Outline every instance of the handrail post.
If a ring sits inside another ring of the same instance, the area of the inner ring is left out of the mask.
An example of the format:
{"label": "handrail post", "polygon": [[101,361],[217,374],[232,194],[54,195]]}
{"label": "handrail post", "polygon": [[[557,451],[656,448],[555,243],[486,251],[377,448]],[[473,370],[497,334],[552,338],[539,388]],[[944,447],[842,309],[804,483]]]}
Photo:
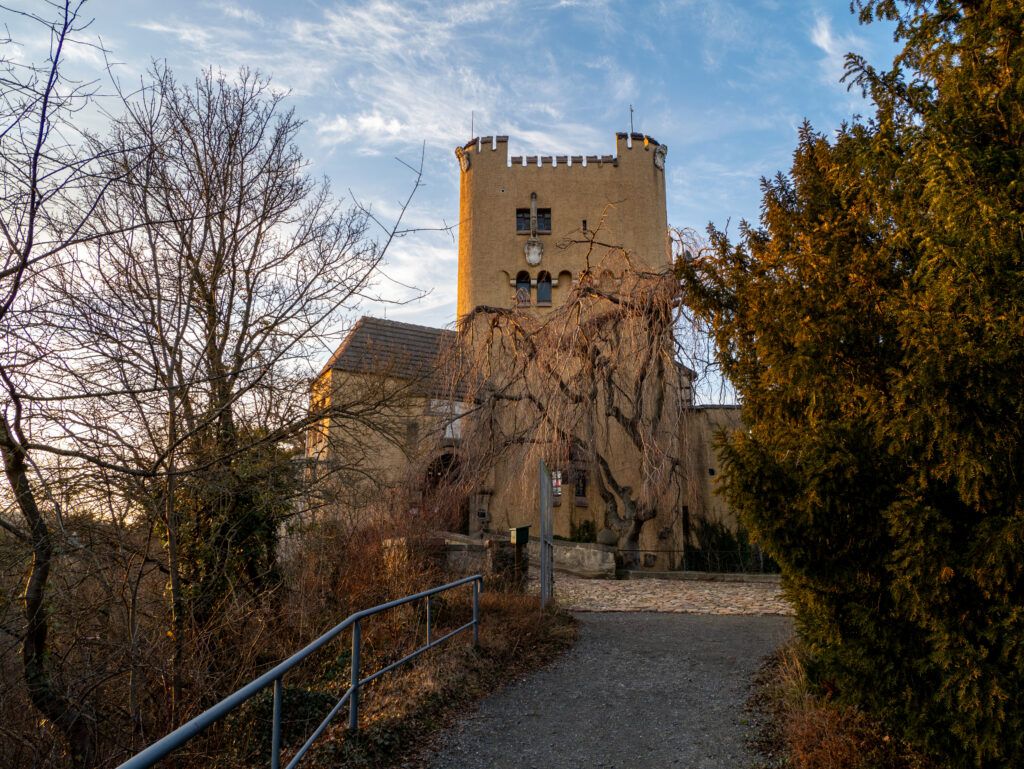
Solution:
{"label": "handrail post", "polygon": [[360,670],[361,621],[357,620],[353,623],[352,636],[351,673],[351,692],[349,714],[349,732],[355,732],[358,728],[358,709]]}
{"label": "handrail post", "polygon": [[479,595],[480,581],[475,579],[472,583],[473,593],[473,644],[474,648],[479,647]]}
{"label": "handrail post", "polygon": [[427,596],[426,601],[426,642],[429,647],[432,639],[432,632],[431,628],[432,620],[432,596]]}
{"label": "handrail post", "polygon": [[271,769],[280,769],[281,728],[282,712],[283,678],[279,677],[274,679],[273,690],[273,711],[272,734],[271,757]]}

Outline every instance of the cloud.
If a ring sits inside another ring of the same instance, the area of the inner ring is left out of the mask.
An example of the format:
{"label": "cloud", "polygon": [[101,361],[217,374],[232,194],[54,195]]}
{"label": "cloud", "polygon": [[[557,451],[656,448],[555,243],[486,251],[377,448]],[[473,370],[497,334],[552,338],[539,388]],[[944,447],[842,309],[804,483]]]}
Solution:
{"label": "cloud", "polygon": [[699,29],[699,47],[701,60],[705,70],[715,73],[720,69],[725,59],[735,53],[745,52],[758,44],[759,37],[747,9],[741,4],[723,0],[662,0],[656,7],[657,12],[666,21],[666,27],[681,24]]}
{"label": "cloud", "polygon": [[262,25],[264,21],[262,16],[257,12],[249,8],[242,7],[231,3],[219,3],[211,6],[217,9],[226,17],[257,25]]}
{"label": "cloud", "polygon": [[386,118],[379,113],[362,113],[351,119],[338,115],[331,119],[319,121],[316,127],[316,134],[327,143],[337,143],[350,141],[371,136],[377,139],[384,138],[395,138],[409,132],[409,127],[405,126],[395,118]]}
{"label": "cloud", "polygon": [[138,28],[155,33],[169,35],[176,38],[179,42],[192,47],[205,48],[212,42],[214,32],[211,28],[194,24],[174,22],[168,23],[153,21],[148,21],[135,24]]}
{"label": "cloud", "polygon": [[[245,65],[273,75],[275,85],[301,97],[315,97],[320,113],[310,116],[316,142],[328,149],[352,144],[356,153],[399,151],[423,143],[448,150],[456,142],[469,138],[471,117],[477,134],[510,134],[517,152],[532,154],[576,151],[608,152],[610,137],[588,123],[602,124],[610,103],[635,100],[636,76],[601,52],[614,47],[606,38],[617,35],[612,4],[599,0],[568,3],[563,10],[543,12],[577,15],[593,40],[563,40],[540,15],[540,6],[509,0],[465,0],[453,4],[430,0],[370,0],[366,2],[334,1],[320,8],[289,11],[274,20],[275,35],[255,34],[250,25],[226,24],[223,17],[264,25],[270,24],[240,3],[205,6],[209,18],[155,19],[136,25],[148,31],[171,36],[204,65],[231,71]],[[607,72],[599,100],[594,98],[593,65]],[[572,45],[586,54],[578,59],[570,52]]]}
{"label": "cloud", "polygon": [[[272,77],[275,90],[292,92],[297,95],[311,95],[321,88],[330,69],[315,57],[284,43],[280,36],[255,38],[251,29],[237,24],[228,24],[214,17],[214,20],[149,20],[133,24],[136,28],[174,38],[188,53],[186,68],[212,67],[230,73],[246,66]],[[247,15],[247,9],[219,5],[214,8],[230,19],[238,19],[234,12]],[[257,23],[254,18],[249,18],[252,25]]]}
{"label": "cloud", "polygon": [[[403,3],[374,0],[363,6],[336,5],[325,10],[318,19],[293,21],[287,34],[291,46],[318,58],[344,92],[344,110],[324,114],[314,121],[318,140],[326,146],[362,141],[368,134],[402,146],[422,143],[448,148],[456,141],[469,137],[472,112],[477,134],[509,133],[522,152],[562,152],[579,149],[578,140],[593,141],[599,134],[578,122],[578,105],[589,101],[588,74],[566,64],[542,42],[546,26],[529,23],[533,13],[516,2],[494,0],[447,7],[425,2]],[[617,91],[621,97],[630,86],[631,76],[621,75]],[[508,36],[503,29],[516,29],[516,35]]]}
{"label": "cloud", "polygon": [[823,14],[817,14],[810,35],[811,42],[826,55],[820,62],[823,81],[833,85],[839,83],[845,71],[845,59],[848,52],[865,48],[865,41],[855,34],[838,35],[834,32],[830,17]]}
{"label": "cloud", "polygon": [[749,17],[739,6],[724,2],[706,2],[703,8],[702,15],[704,44],[702,50],[702,56],[706,69],[717,70],[725,57],[738,50],[747,50],[755,38]]}

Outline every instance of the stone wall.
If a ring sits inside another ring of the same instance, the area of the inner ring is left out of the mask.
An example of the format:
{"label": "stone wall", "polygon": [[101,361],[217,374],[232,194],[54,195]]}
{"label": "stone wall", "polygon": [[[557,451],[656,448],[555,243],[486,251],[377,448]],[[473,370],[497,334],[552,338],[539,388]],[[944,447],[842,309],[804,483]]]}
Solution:
{"label": "stone wall", "polygon": [[[615,578],[615,547],[596,544],[570,542],[554,540],[554,571],[586,578]],[[528,546],[531,568],[539,570],[539,541],[531,539]]]}
{"label": "stone wall", "polygon": [[[554,540],[554,565],[555,571],[585,578],[615,578],[615,548],[597,544],[569,542]],[[446,565],[453,571],[466,574],[487,573],[493,560],[484,541],[459,535],[445,534]],[[535,576],[539,574],[539,541],[532,538],[527,547],[531,572]],[[498,548],[510,548],[508,541],[494,536],[490,541]]]}

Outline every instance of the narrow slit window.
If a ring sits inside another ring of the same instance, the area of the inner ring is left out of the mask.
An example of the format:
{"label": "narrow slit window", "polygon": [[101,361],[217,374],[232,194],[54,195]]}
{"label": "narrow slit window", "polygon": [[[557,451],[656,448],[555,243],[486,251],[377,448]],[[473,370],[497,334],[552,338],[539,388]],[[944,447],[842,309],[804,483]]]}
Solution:
{"label": "narrow slit window", "polygon": [[516,210],[516,231],[522,233],[522,232],[529,233],[530,231],[530,208],[521,208]]}
{"label": "narrow slit window", "polygon": [[552,222],[551,209],[549,208],[537,209],[537,228],[538,232],[545,232],[550,233],[552,230]]}
{"label": "narrow slit window", "polygon": [[587,470],[583,467],[576,467],[574,471],[574,497],[582,499],[586,499],[587,495]]}

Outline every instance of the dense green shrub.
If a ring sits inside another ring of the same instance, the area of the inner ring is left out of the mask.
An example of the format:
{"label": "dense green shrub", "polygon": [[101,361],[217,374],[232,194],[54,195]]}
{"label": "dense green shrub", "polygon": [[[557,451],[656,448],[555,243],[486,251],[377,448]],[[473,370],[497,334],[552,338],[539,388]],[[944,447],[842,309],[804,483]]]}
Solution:
{"label": "dense green shrub", "polygon": [[1024,766],[1024,446],[1024,84],[1024,7],[1018,2],[856,1],[861,17],[895,20],[902,47],[890,72],[877,72],[856,57],[848,58],[848,77],[872,96],[875,114],[844,126],[831,141],[804,126],[789,175],[765,181],[761,228],[743,226],[738,245],[712,228],[708,253],[679,262],[687,299],[712,328],[726,373],[742,395],[746,430],[731,436],[725,448],[727,493],[756,537],[783,568],[801,634],[812,656],[809,673],[819,686],[879,717],[949,767]]}

